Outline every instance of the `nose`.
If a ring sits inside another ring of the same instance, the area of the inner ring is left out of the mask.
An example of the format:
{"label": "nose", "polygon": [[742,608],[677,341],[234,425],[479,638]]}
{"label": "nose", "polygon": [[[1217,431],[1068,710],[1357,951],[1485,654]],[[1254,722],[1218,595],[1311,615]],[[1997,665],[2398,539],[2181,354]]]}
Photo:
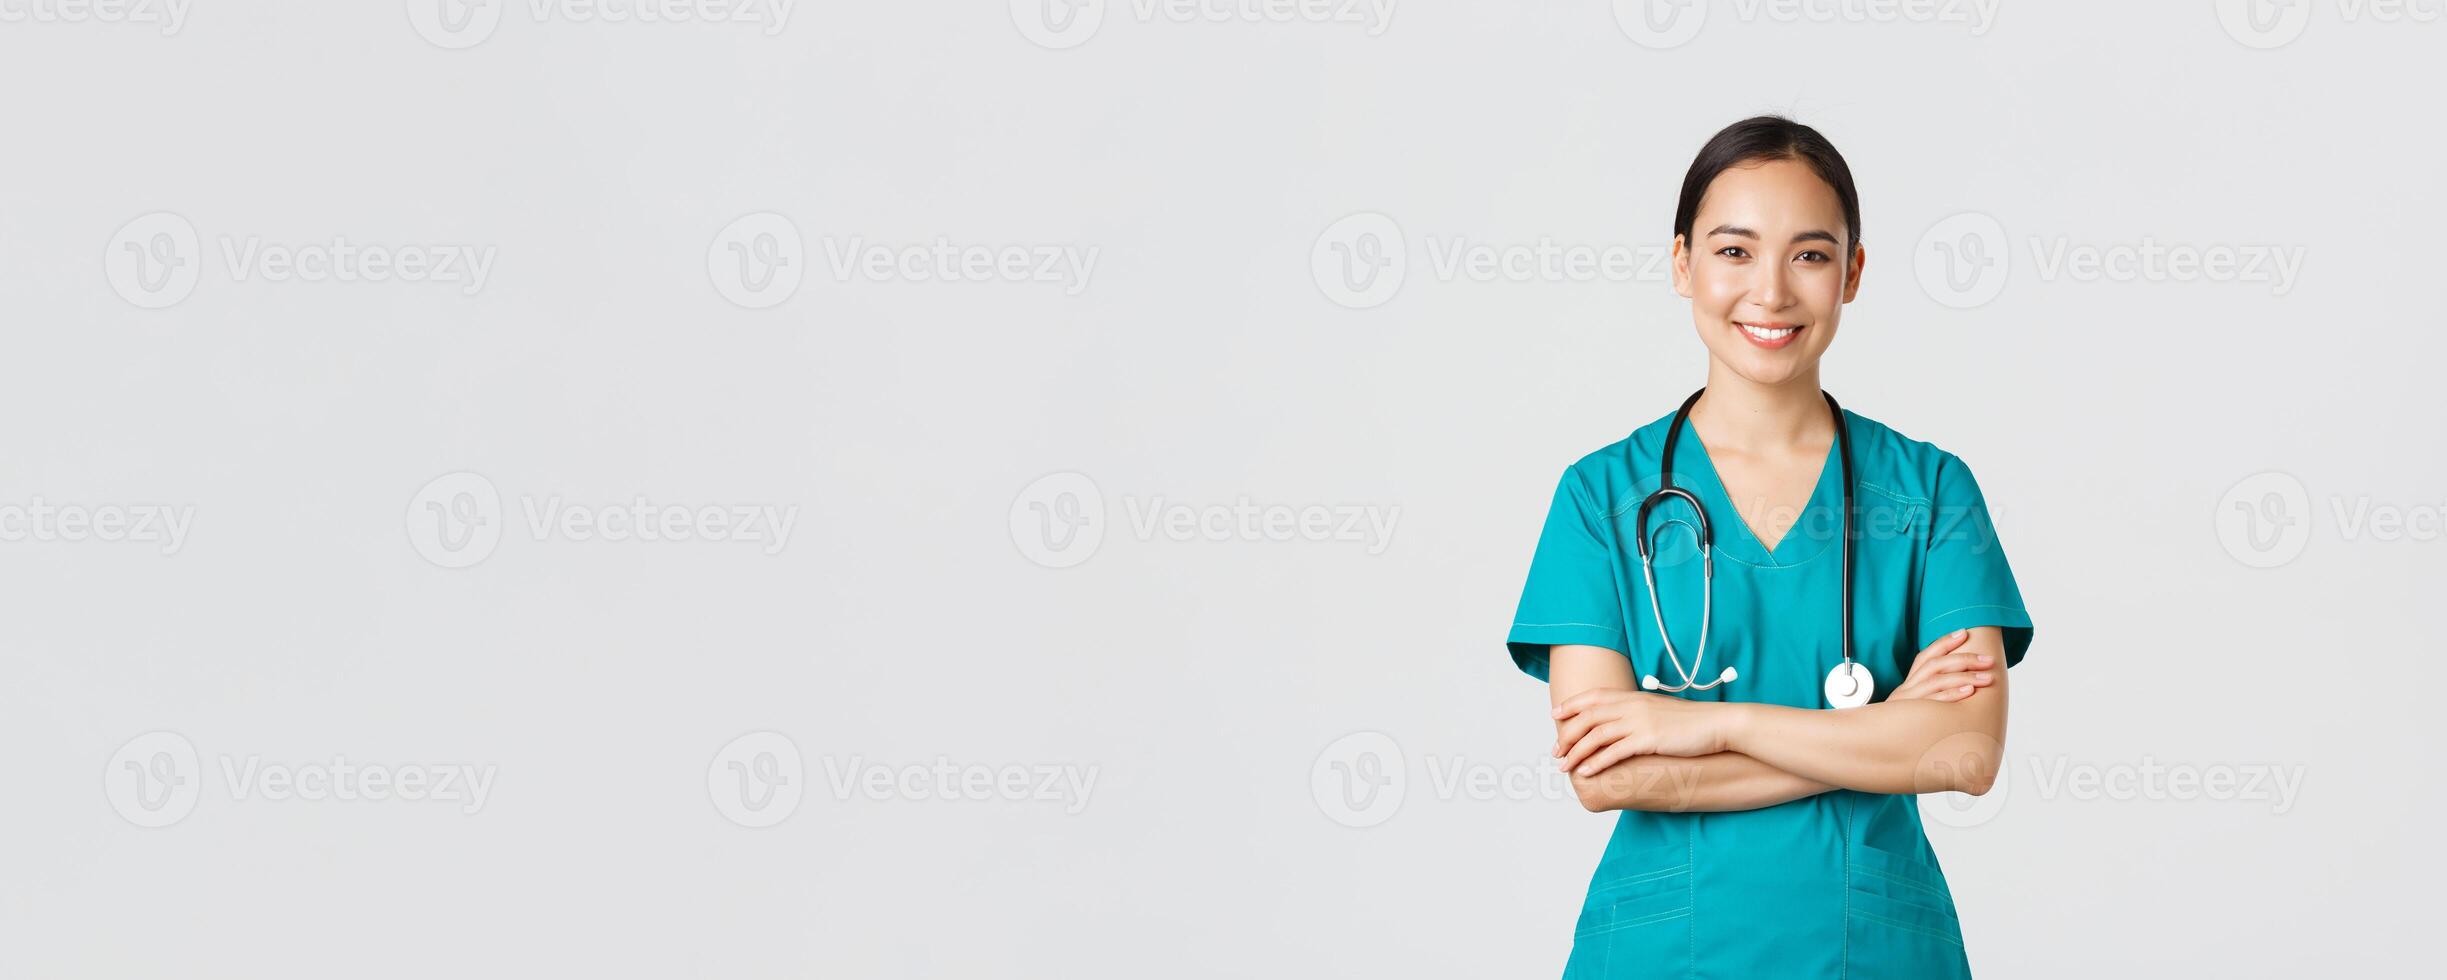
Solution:
{"label": "nose", "polygon": [[1789,270],[1785,262],[1765,262],[1756,264],[1759,271],[1753,286],[1754,298],[1758,305],[1769,311],[1781,310],[1791,301],[1791,291],[1787,278]]}

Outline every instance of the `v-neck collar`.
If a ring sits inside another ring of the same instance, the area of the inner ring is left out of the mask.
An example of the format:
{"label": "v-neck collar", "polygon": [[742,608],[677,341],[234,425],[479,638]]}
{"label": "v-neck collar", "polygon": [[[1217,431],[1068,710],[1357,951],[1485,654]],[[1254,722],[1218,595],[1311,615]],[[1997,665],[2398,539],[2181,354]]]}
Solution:
{"label": "v-neck collar", "polygon": [[[1684,441],[1697,448],[1695,453],[1678,451],[1677,457],[1696,456],[1696,467],[1679,457],[1674,462],[1675,472],[1704,471],[1707,481],[1697,490],[1707,496],[1716,552],[1747,564],[1772,567],[1804,564],[1822,554],[1841,536],[1840,510],[1841,486],[1840,434],[1832,438],[1819,472],[1800,514],[1772,549],[1766,547],[1735,506],[1710,453],[1695,427],[1685,423]],[[1823,527],[1827,533],[1812,534],[1816,527]]]}

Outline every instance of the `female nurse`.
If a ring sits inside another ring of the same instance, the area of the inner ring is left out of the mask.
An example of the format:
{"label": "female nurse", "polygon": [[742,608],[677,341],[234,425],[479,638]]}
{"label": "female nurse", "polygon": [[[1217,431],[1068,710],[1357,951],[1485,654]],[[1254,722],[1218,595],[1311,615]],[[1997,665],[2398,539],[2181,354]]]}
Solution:
{"label": "female nurse", "polygon": [[[1845,161],[1815,129],[1773,116],[1726,127],[1700,150],[1682,186],[1674,223],[1673,278],[1707,354],[1707,377],[1673,448],[1672,481],[1700,502],[1714,534],[1711,560],[1702,562],[1689,504],[1669,498],[1640,519],[1642,500],[1658,488],[1672,411],[1568,467],[1555,491],[1507,642],[1516,665],[1550,684],[1556,755],[1588,810],[1620,812],[1578,916],[1565,977],[1968,977],[1957,907],[1919,819],[1915,793],[1986,793],[1998,770],[2007,721],[2008,675],[2034,633],[1971,470],[1956,456],[1854,412],[1832,409],[1819,368],[1866,268],[1856,190]],[[1852,654],[1875,679],[1870,704],[1831,709],[1829,675],[1842,661],[1846,451],[1853,493]],[[1644,577],[1637,540],[1645,533],[1653,543],[1654,586]]]}

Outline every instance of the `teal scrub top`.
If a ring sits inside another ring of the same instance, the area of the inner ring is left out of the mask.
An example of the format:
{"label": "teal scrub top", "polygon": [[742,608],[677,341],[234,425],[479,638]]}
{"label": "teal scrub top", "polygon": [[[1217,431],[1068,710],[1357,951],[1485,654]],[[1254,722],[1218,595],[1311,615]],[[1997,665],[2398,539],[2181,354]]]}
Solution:
{"label": "teal scrub top", "polygon": [[[1970,975],[1956,910],[1913,797],[1838,790],[1761,809],[1718,813],[1621,812],[1588,888],[1564,975],[1568,978],[1661,977],[1953,977]],[[1800,520],[1771,550],[1764,548],[1736,512],[1700,439],[1686,429],[1676,448],[1675,482],[1705,503],[1715,539],[1714,611],[1705,664],[1696,664],[1703,584],[1686,503],[1665,501],[1651,511],[1658,595],[1684,665],[1703,681],[1735,666],[1735,682],[1674,697],[1824,708],[1823,683],[1840,658],[1842,467],[1834,444]],[[1919,649],[1959,627],[2003,626],[2008,667],[2021,662],[2034,632],[1972,472],[1957,457],[1847,410],[1856,480],[1854,655],[1875,674],[1879,701],[1900,684]],[[1518,667],[1545,681],[1551,645],[1580,643],[1628,655],[1635,675],[1680,682],[1656,634],[1635,543],[1638,505],[1655,488],[1670,413],[1569,467],[1556,489],[1507,643]]]}

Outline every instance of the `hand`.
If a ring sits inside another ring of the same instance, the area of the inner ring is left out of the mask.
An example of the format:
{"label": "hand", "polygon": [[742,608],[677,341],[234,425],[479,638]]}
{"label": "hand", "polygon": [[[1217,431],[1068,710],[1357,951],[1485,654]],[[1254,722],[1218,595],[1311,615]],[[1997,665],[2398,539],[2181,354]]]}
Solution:
{"label": "hand", "polygon": [[1636,755],[1701,756],[1724,751],[1730,705],[1690,701],[1661,694],[1615,689],[1597,689],[1576,694],[1556,706],[1552,715],[1559,724],[1559,737],[1553,753],[1562,758],[1561,768],[1585,776],[1593,775]]}
{"label": "hand", "polygon": [[1904,682],[1889,697],[1889,701],[1918,699],[1945,702],[1958,701],[1970,697],[1977,689],[1994,683],[1994,659],[1991,655],[1958,649],[1966,642],[1970,630],[1964,629],[1949,634],[1932,643],[1918,654]]}

